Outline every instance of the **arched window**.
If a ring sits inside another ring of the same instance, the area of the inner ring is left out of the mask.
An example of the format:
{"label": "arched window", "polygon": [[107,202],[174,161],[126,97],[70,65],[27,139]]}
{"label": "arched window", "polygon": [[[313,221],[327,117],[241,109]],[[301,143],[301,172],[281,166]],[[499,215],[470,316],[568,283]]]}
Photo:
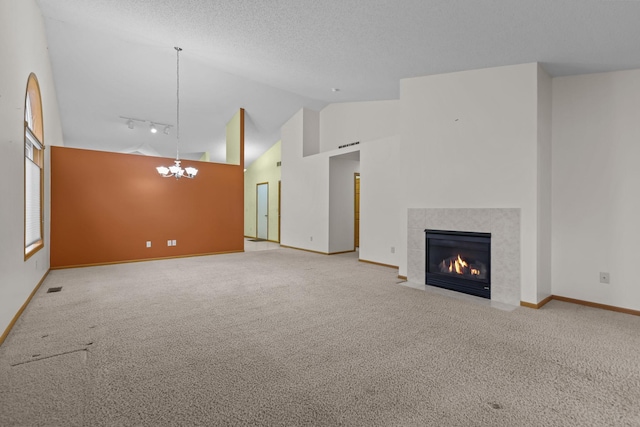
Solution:
{"label": "arched window", "polygon": [[25,146],[25,167],[24,171],[25,205],[25,261],[44,246],[43,231],[43,194],[44,140],[41,96],[38,81],[35,74],[31,73],[28,79],[25,98],[24,120]]}

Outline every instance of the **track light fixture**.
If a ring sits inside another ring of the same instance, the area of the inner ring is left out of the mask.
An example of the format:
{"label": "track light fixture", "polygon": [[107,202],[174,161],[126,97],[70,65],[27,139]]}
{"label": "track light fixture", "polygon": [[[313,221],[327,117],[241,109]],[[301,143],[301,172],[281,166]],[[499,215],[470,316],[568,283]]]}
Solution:
{"label": "track light fixture", "polygon": [[120,116],[120,118],[124,119],[126,124],[129,129],[134,129],[135,125],[135,122],[145,123],[149,123],[149,128],[152,133],[157,133],[159,127],[163,127],[163,133],[167,135],[169,134],[171,129],[173,125],[158,122],[154,121],[135,118],[132,117]]}
{"label": "track light fixture", "polygon": [[119,117],[126,120],[124,121],[129,129],[134,129],[135,125],[135,122],[145,123],[145,120],[131,117],[121,116]]}

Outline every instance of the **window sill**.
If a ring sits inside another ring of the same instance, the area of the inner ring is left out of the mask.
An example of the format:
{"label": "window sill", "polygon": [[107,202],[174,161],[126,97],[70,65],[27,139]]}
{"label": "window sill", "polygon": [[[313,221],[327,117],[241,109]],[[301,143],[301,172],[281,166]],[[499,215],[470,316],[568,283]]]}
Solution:
{"label": "window sill", "polygon": [[26,261],[27,260],[45,246],[43,240],[40,240],[30,245],[25,248],[25,255],[24,260]]}

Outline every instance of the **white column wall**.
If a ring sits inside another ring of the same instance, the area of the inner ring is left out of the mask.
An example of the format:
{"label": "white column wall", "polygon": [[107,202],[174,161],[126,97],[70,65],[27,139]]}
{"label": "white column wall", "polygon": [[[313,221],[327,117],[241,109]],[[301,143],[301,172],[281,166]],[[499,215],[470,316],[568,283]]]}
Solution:
{"label": "white column wall", "polygon": [[[385,189],[376,197],[368,197],[361,192],[361,230],[360,253],[367,253],[369,261],[396,264],[390,250],[391,245],[397,245],[400,229],[397,220],[399,207],[387,205],[386,195],[393,197],[397,190],[392,190],[389,183],[394,181],[397,158],[386,157],[397,152],[397,148],[384,147],[384,143],[397,144],[399,100],[332,104],[318,113],[305,109],[301,110],[282,127],[282,183],[281,244],[321,252],[335,252],[353,249],[353,237],[346,243],[346,237],[354,235],[352,222],[346,236],[342,231],[344,221],[330,220],[329,213],[331,208],[336,212],[348,212],[353,217],[353,197],[343,197],[340,203],[330,195],[330,158],[355,151],[366,152],[370,158],[385,162],[392,178],[380,186]],[[367,227],[362,216],[370,213],[369,226],[378,228],[375,239],[364,238],[363,227]],[[320,139],[321,152],[312,156],[305,147],[314,147],[316,143],[315,137]],[[359,140],[358,145],[342,149],[336,147]],[[382,172],[374,173],[371,167],[368,173],[374,182]],[[379,238],[382,246],[377,248]],[[360,161],[360,168],[366,167]]]}
{"label": "white column wall", "polygon": [[[552,270],[553,294],[588,301],[636,310],[640,310],[640,288],[638,284],[638,261],[640,257],[640,199],[638,191],[640,180],[640,70],[626,71],[557,78],[553,78],[553,140],[552,163],[553,168],[552,217],[553,223]],[[599,272],[610,272],[610,284],[600,284]]]}
{"label": "white column wall", "polygon": [[[518,65],[401,80],[401,111],[400,120],[402,168],[404,172],[404,194],[401,204],[406,208],[521,208],[521,299],[537,304],[537,167],[538,147],[537,124],[537,64]],[[405,214],[402,226],[400,264],[400,275],[407,275],[407,222]]]}
{"label": "white column wall", "polygon": [[281,129],[282,164],[281,171],[282,180],[281,203],[281,245],[327,253],[329,249],[329,166],[328,157],[324,155],[315,155],[303,157],[304,138],[314,138],[314,132],[308,129],[315,129],[315,135],[317,139],[317,126],[319,119],[319,114],[313,110],[302,109],[291,118]]}
{"label": "white column wall", "polygon": [[304,123],[303,130],[303,157],[315,155],[320,152],[320,138],[319,133],[320,117],[318,112],[306,109],[303,108],[303,119]]}
{"label": "white column wall", "polygon": [[38,79],[42,95],[45,143],[47,147],[54,145],[63,145],[62,133],[54,84],[48,53],[44,24],[40,10],[34,0],[1,0],[0,5],[0,93],[0,157],[2,161],[4,179],[0,180],[0,332],[1,335],[49,268],[50,204],[50,150],[45,148],[44,221],[44,237],[45,247],[28,260],[24,260],[24,142],[24,105],[27,80],[30,73],[34,72]]}
{"label": "white column wall", "polygon": [[398,135],[391,137],[368,142],[362,146],[360,160],[361,165],[360,212],[360,243],[359,256],[361,260],[371,261],[394,266],[399,266],[400,241],[402,217],[406,215],[406,209],[400,205],[400,190],[404,184],[401,178],[402,162],[400,156],[400,139]]}
{"label": "white column wall", "polygon": [[552,294],[551,275],[551,217],[552,149],[551,145],[552,139],[552,81],[549,75],[538,65],[538,136],[537,205],[538,230],[537,251],[537,295],[536,300],[540,302]]}
{"label": "white column wall", "polygon": [[[398,265],[397,258],[402,210],[398,204],[398,190],[401,185],[399,178],[399,148],[400,100],[340,103],[328,105],[320,113],[320,145],[323,152],[337,151],[339,146],[356,142],[360,144],[339,150],[341,151],[360,150],[361,189],[360,208],[360,240],[359,255],[361,259],[390,265]],[[390,252],[393,246],[394,253]]]}

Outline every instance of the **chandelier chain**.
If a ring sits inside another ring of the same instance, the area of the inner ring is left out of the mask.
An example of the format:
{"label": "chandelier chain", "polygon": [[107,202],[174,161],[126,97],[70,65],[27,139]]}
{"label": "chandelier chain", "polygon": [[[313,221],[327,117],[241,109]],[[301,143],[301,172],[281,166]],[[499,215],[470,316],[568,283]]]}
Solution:
{"label": "chandelier chain", "polygon": [[177,137],[176,150],[176,160],[179,160],[179,154],[180,132],[180,99],[179,95],[180,91],[179,60],[179,54],[182,49],[179,47],[175,47],[177,54],[177,70],[176,74],[177,78],[177,91],[176,95],[177,99],[176,106],[177,104],[176,119],[176,133]]}
{"label": "chandelier chain", "polygon": [[183,49],[177,46],[173,48],[176,50],[176,121],[176,158],[174,161],[174,165],[168,167],[164,166],[156,167],[157,172],[163,177],[174,177],[177,179],[184,177],[192,179],[197,175],[198,171],[195,167],[190,166],[183,169],[180,164],[181,164],[179,156],[180,132],[180,73],[179,75],[180,67],[180,51]]}

